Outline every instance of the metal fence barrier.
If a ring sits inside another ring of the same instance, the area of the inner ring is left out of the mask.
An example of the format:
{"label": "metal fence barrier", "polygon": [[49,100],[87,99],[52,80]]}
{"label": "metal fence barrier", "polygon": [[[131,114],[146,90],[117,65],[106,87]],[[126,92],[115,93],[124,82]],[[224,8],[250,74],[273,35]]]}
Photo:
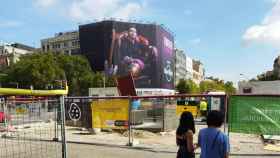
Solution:
{"label": "metal fence barrier", "polygon": [[[257,115],[260,109],[276,118],[277,125],[279,121],[278,117],[279,96],[274,96],[275,100],[271,100],[271,96],[264,96],[260,98],[257,95],[258,100],[253,100],[245,98],[245,101],[238,99],[235,103],[229,102],[231,97],[233,98],[236,96],[216,95],[171,95],[169,96],[147,96],[125,97],[65,97],[66,121],[66,131],[69,142],[75,142],[88,144],[116,146],[121,146],[125,145],[134,146],[137,141],[143,143],[146,138],[141,139],[137,132],[147,131],[156,132],[155,137],[161,139],[159,132],[165,133],[169,131],[175,131],[178,125],[180,114],[184,111],[190,111],[194,115],[196,122],[196,127],[197,131],[206,127],[205,118],[200,108],[200,101],[204,100],[208,103],[207,107],[207,111],[214,110],[221,110],[225,115],[225,123],[221,130],[228,134],[231,145],[231,155],[236,156],[279,156],[278,152],[266,150],[271,146],[265,146],[259,134],[231,133],[234,126],[230,126],[233,115],[231,113],[236,108],[234,118],[240,119],[244,116]],[[165,152],[171,152],[176,153],[177,148],[176,144],[166,144],[162,150],[169,149]],[[261,106],[259,103],[270,103],[269,106],[273,108],[277,108],[276,111],[265,108],[254,108],[253,107]],[[242,107],[246,105],[242,105],[250,103],[255,111],[250,110],[252,107]],[[238,122],[235,122],[234,130],[243,126],[236,126]],[[264,119],[273,118],[268,115],[264,115]],[[170,135],[171,141],[173,142],[175,135]],[[246,121],[250,126],[257,125]],[[276,127],[274,133],[280,132]],[[247,126],[246,129],[238,129],[239,131],[249,129]],[[102,133],[99,135],[99,132],[107,132],[106,134]],[[105,137],[98,137],[101,135],[105,135]],[[157,143],[152,147],[157,147]],[[271,122],[275,124],[275,121],[269,121]],[[197,132],[194,138],[197,138]],[[69,151],[70,156],[72,151]]]}
{"label": "metal fence barrier", "polygon": [[5,158],[66,158],[66,150],[63,150],[66,148],[65,139],[63,135],[63,130],[64,126],[63,115],[64,113],[63,108],[61,108],[63,97],[42,97],[26,96],[21,98],[17,97],[10,97],[6,96],[1,98],[0,107],[0,157]]}
{"label": "metal fence barrier", "polygon": [[[133,145],[134,130],[141,130],[155,132],[161,132],[174,130],[177,128],[180,115],[183,111],[191,111],[198,122],[205,121],[205,119],[201,119],[201,115],[199,107],[200,100],[203,99],[208,100],[208,110],[215,109],[219,109],[226,113],[226,95],[172,95],[168,96],[153,96],[119,97],[65,97],[66,121],[67,128],[66,132],[75,137],[71,140],[78,141],[83,141],[77,139],[72,127],[79,127],[87,129],[94,132],[108,130],[117,130],[123,134],[124,131],[128,134],[124,134],[127,138],[128,145]],[[98,143],[97,139],[92,139],[91,143]],[[216,99],[216,103],[212,101]],[[184,104],[181,104],[183,100]]]}

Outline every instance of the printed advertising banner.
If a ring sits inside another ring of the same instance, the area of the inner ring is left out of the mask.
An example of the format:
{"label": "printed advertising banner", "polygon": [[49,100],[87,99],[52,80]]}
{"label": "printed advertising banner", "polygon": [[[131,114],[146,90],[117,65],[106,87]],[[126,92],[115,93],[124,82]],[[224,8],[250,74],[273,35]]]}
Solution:
{"label": "printed advertising banner", "polygon": [[230,132],[242,133],[255,134],[280,135],[280,97],[275,97],[245,96],[230,96],[229,114],[229,118]]}
{"label": "printed advertising banner", "polygon": [[172,34],[171,34],[160,26],[152,24],[144,24],[114,21],[102,21],[104,22],[92,23],[94,24],[81,25],[79,29],[80,33],[80,40],[81,52],[86,55],[90,62],[94,71],[104,71],[108,76],[112,75],[121,76],[127,76],[128,74],[132,74],[136,88],[159,88],[174,89],[174,75],[174,40]]}
{"label": "printed advertising banner", "polygon": [[92,123],[93,128],[103,128],[120,129],[124,129],[128,128],[129,114],[129,100],[127,99],[114,99],[110,100],[105,100],[93,101],[91,105],[93,118]]}

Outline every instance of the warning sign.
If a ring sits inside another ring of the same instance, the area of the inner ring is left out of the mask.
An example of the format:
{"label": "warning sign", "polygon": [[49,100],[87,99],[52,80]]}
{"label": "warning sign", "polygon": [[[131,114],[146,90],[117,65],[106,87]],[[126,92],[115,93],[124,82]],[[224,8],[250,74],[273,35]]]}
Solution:
{"label": "warning sign", "polygon": [[70,107],[68,111],[69,116],[71,120],[76,121],[80,120],[81,116],[81,110],[77,104],[75,103],[71,103]]}

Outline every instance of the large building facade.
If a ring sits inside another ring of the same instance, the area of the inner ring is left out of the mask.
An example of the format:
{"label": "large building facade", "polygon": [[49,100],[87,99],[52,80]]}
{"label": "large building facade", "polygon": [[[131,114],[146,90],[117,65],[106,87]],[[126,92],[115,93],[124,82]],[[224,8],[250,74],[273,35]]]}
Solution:
{"label": "large building facade", "polygon": [[192,81],[193,77],[193,59],[187,55],[186,56],[186,77],[184,78],[189,79],[191,79]]}
{"label": "large building facade", "polygon": [[173,89],[174,85],[175,65],[174,67],[175,57],[173,45],[174,41],[172,34],[159,25],[124,22],[108,20],[79,26],[80,45],[81,51],[88,59],[94,71],[103,71],[108,75],[113,75],[121,76],[131,74],[134,78],[136,88],[154,88]]}
{"label": "large building facade", "polygon": [[280,80],[277,80],[273,81],[240,81],[238,84],[238,94],[267,94],[276,95],[280,95]]}
{"label": "large building facade", "polygon": [[194,60],[194,58],[192,63],[193,65],[193,81],[197,84],[201,84],[199,83],[205,79],[205,70],[203,64],[198,60]]}
{"label": "large building facade", "polygon": [[175,66],[175,84],[177,84],[178,83],[180,79],[186,79],[187,72],[186,68],[187,70],[186,56],[183,50],[175,49],[175,56],[176,54],[175,63],[176,63]]}
{"label": "large building facade", "polygon": [[71,31],[69,32],[62,32],[55,34],[55,36],[50,38],[42,39],[41,42],[41,48],[43,52],[50,52],[61,53],[65,54],[72,55],[80,54],[79,34],[79,32],[77,31]]}
{"label": "large building facade", "polygon": [[197,84],[198,84],[205,79],[205,70],[202,63],[198,60],[195,60],[185,54],[183,50],[175,49],[176,58],[175,63],[176,61],[175,86],[179,81],[181,79],[188,80],[188,79],[192,80]]}

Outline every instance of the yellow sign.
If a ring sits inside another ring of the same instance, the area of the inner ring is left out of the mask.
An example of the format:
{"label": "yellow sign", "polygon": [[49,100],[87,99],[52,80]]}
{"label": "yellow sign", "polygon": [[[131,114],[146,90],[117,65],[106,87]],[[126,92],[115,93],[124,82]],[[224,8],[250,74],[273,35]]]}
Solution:
{"label": "yellow sign", "polygon": [[127,99],[114,99],[110,100],[105,100],[93,101],[91,105],[92,111],[92,124],[93,128],[106,128],[121,129],[126,128],[128,127],[129,113],[129,100]]}
{"label": "yellow sign", "polygon": [[182,105],[177,105],[176,110],[176,115],[179,116],[184,112],[186,111],[191,112],[194,117],[197,117],[198,113],[198,109],[197,106]]}
{"label": "yellow sign", "polygon": [[24,104],[22,105],[21,105],[17,107],[16,108],[16,114],[23,114],[27,113],[27,109],[25,104]]}

